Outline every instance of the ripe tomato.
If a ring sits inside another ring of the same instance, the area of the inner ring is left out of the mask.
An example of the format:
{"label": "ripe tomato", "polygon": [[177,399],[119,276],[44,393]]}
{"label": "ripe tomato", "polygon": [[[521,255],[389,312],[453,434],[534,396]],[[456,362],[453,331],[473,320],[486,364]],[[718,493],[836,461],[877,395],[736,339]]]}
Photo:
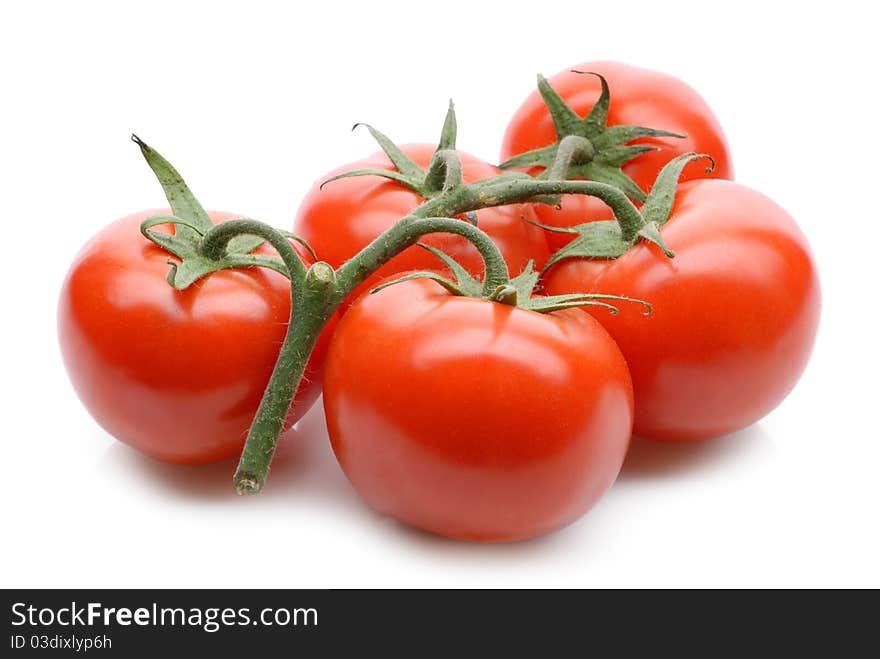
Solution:
{"label": "ripe tomato", "polygon": [[[648,192],[660,170],[672,158],[687,152],[706,153],[715,159],[715,168],[709,177],[733,179],[732,161],[721,126],[709,106],[693,89],[677,78],[666,74],[613,61],[584,62],[571,69],[598,73],[606,78],[610,89],[609,125],[638,125],[688,135],[685,139],[671,137],[643,138],[633,143],[654,145],[661,148],[630,160],[622,169],[643,191]],[[551,117],[538,91],[534,91],[518,109],[507,127],[501,152],[502,162],[516,155],[556,142],[556,134]],[[611,219],[612,215],[606,205],[594,198],[567,194],[563,198],[561,210],[545,205],[535,205],[535,211],[541,223],[553,226],[568,227],[599,219]],[[575,73],[568,69],[549,79],[550,84],[579,116],[586,117],[602,91],[597,76]],[[706,177],[705,166],[700,163],[693,163],[685,168],[681,180]],[[572,240],[572,235],[554,232],[546,237],[554,252]]]}
{"label": "ripe tomato", "polygon": [[634,434],[656,440],[696,440],[730,433],[757,421],[780,403],[798,380],[808,360],[816,334],[820,309],[820,293],[817,273],[808,243],[791,217],[774,202],[749,188],[727,181],[703,179],[681,185],[671,215],[660,231],[667,245],[676,253],[673,259],[666,258],[656,246],[640,243],[615,261],[574,259],[559,262],[544,278],[548,294],[598,291],[635,297],[653,304],[653,313],[647,318],[624,306],[616,316],[601,314],[596,316],[620,346],[632,373],[636,408]]}
{"label": "ripe tomato", "polygon": [[540,535],[569,524],[587,511],[616,478],[628,447],[633,413],[630,377],[619,349],[596,321],[576,309],[544,314],[476,299],[453,296],[433,281],[411,280],[359,298],[341,320],[328,353],[323,397],[330,439],[340,465],[359,493],[377,510],[409,524],[444,536],[477,541],[509,541]]}
{"label": "ripe tomato", "polygon": [[[235,456],[241,451],[248,429],[269,378],[289,321],[290,285],[282,275],[263,269],[218,271],[182,291],[172,289],[166,281],[169,254],[144,238],[138,231],[143,219],[170,211],[147,211],[120,219],[97,234],[77,256],[63,284],[58,313],[58,329],[63,358],[76,391],[95,420],[115,438],[154,458],[174,463],[205,463]],[[329,336],[325,331],[316,348],[287,420],[290,424],[303,415],[320,394],[320,376]],[[214,223],[237,217],[229,213],[212,212]],[[172,231],[167,225],[152,230]]]}
{"label": "ripe tomato", "polygon": [[[401,218],[410,213],[424,201],[418,194],[400,183],[373,176],[344,178],[329,183],[320,190],[320,183],[337,174],[363,168],[394,169],[385,153],[379,152],[369,158],[334,170],[315,183],[301,204],[294,223],[294,232],[310,244],[321,259],[336,268],[353,256]],[[484,209],[477,212],[479,227],[490,236],[499,248],[512,274],[520,274],[530,259],[534,259],[539,269],[550,255],[543,231],[523,221],[523,216],[534,218],[526,204]],[[410,270],[445,270],[445,266],[433,255],[418,247],[411,247],[392,259],[367,280],[350,299],[391,275]],[[483,262],[475,248],[466,239],[448,234],[435,234],[424,237],[421,241],[446,252],[474,275],[483,274]],[[464,182],[471,182],[500,174],[497,168],[460,150]],[[420,167],[427,168],[436,147],[425,144],[401,146],[402,151]]]}

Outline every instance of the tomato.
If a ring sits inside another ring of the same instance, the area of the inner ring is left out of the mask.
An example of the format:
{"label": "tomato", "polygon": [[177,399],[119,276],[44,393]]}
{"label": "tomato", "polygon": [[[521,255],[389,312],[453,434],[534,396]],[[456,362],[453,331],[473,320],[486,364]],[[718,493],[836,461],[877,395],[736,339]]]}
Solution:
{"label": "tomato", "polygon": [[328,352],[323,397],[330,440],[340,464],[357,491],[377,510],[416,527],[453,538],[482,541],[509,541],[541,535],[570,523],[587,511],[616,478],[628,447],[633,413],[630,377],[620,351],[594,318],[575,309],[546,314],[471,298],[453,296],[433,281],[411,280],[359,298],[341,320]]}
{"label": "tomato", "polygon": [[[648,192],[661,168],[671,159],[686,152],[707,153],[715,159],[715,170],[708,176],[725,179],[733,179],[732,161],[721,126],[706,102],[690,86],[670,75],[617,62],[599,61],[583,63],[571,68],[580,71],[599,73],[606,78],[610,89],[609,125],[638,125],[688,135],[685,139],[670,137],[644,138],[632,143],[655,145],[661,149],[641,155],[625,164],[622,169],[643,191]],[[538,91],[534,91],[518,109],[507,127],[501,152],[502,162],[518,154],[556,142],[556,133],[549,113]],[[545,205],[535,205],[535,211],[541,223],[552,226],[568,227],[599,219],[611,219],[612,213],[603,203],[594,198],[566,194],[563,198],[561,210]],[[579,116],[586,117],[602,91],[597,76],[575,73],[567,69],[549,79],[550,84]],[[572,240],[571,234],[552,232],[546,237],[554,252]],[[693,163],[684,169],[683,181],[707,176],[704,164]]]}
{"label": "tomato", "polygon": [[727,434],[757,421],[780,403],[798,380],[808,360],[816,334],[820,310],[820,292],[816,268],[807,241],[788,213],[766,197],[734,182],[703,179],[681,185],[668,221],[660,230],[664,241],[675,253],[674,259],[666,258],[656,246],[641,242],[615,261],[570,259],[553,266],[544,279],[548,294],[591,291],[632,296],[653,304],[653,312],[647,319],[634,309],[622,306],[618,315],[595,315],[619,345],[630,367],[635,395],[635,435],[658,440],[696,440]]}
{"label": "tomato", "polygon": [[[321,259],[336,267],[353,256],[401,218],[409,214],[424,201],[418,194],[404,185],[375,176],[344,178],[329,183],[321,189],[319,184],[340,173],[365,168],[394,169],[385,153],[379,152],[367,159],[347,165],[327,174],[314,184],[302,203],[294,223],[294,233],[308,242]],[[532,258],[540,269],[550,254],[542,230],[523,221],[523,217],[534,217],[526,204],[482,209],[477,212],[478,226],[490,236],[499,248],[512,274],[519,274]],[[350,299],[391,275],[410,270],[444,270],[445,266],[433,255],[418,247],[411,247],[392,259],[367,280]],[[448,234],[433,234],[420,240],[449,254],[474,275],[483,274],[483,262],[474,246],[464,238]],[[468,154],[459,151],[465,183],[499,175],[499,169]],[[425,144],[401,146],[402,151],[422,168],[427,168],[436,147]]]}
{"label": "tomato", "polygon": [[[115,438],[154,458],[175,463],[207,463],[240,454],[248,429],[268,381],[289,320],[290,283],[279,273],[262,269],[228,270],[213,273],[183,291],[175,290],[166,282],[169,254],[140,235],[139,226],[145,218],[169,211],[147,211],[120,219],[97,234],[77,256],[63,284],[58,311],[58,329],[63,358],[75,389],[94,419]],[[316,348],[287,420],[290,424],[303,415],[320,394],[320,376],[330,332],[325,332]],[[238,216],[215,211],[209,215],[215,223]],[[171,231],[167,225],[152,229]]]}

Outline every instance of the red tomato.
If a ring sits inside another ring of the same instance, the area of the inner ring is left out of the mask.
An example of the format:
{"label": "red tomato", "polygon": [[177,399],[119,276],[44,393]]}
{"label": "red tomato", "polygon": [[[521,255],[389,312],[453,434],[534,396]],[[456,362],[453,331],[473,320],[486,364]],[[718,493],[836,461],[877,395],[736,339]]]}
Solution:
{"label": "red tomato", "polygon": [[359,298],[341,320],[328,353],[323,397],[331,444],[345,473],[359,493],[378,511],[433,533],[466,540],[509,541],[540,535],[569,524],[587,511],[616,478],[628,446],[632,420],[631,380],[618,348],[597,322],[577,309],[545,314],[475,299],[453,296],[432,281],[411,280]]}
{"label": "red tomato", "polygon": [[[321,259],[336,267],[353,256],[401,218],[410,213],[424,201],[417,193],[401,184],[375,176],[345,178],[331,182],[319,189],[320,183],[339,173],[365,168],[394,169],[388,157],[381,151],[367,159],[347,165],[327,174],[314,184],[302,203],[294,223],[294,233],[308,242]],[[484,209],[477,212],[479,227],[491,237],[503,255],[512,275],[520,274],[530,259],[534,259],[539,269],[550,255],[543,231],[523,221],[523,216],[534,218],[526,204]],[[389,276],[411,270],[444,271],[445,267],[435,256],[418,247],[411,247],[395,257],[372,276],[358,289],[358,293],[372,287]],[[463,238],[449,234],[433,234],[421,240],[449,254],[474,275],[481,275],[484,270],[483,262],[474,246]],[[459,150],[465,182],[471,182],[500,174],[496,167]],[[428,167],[436,147],[425,144],[401,146],[402,151],[422,168]]]}
{"label": "red tomato", "polygon": [[[115,438],[154,458],[174,463],[207,463],[240,454],[247,432],[273,368],[289,319],[290,287],[283,275],[263,269],[229,270],[213,273],[183,291],[173,290],[166,281],[169,254],[144,238],[138,231],[143,219],[166,211],[146,211],[120,219],[97,234],[77,256],[62,287],[58,315],[58,329],[63,358],[76,391],[95,420]],[[288,424],[302,416],[320,394],[320,376],[330,332],[325,332],[318,344],[288,417]],[[239,217],[229,213],[211,212],[213,222]],[[167,225],[152,229],[172,231]]]}
{"label": "red tomato", "polygon": [[[715,170],[708,176],[725,179],[733,179],[732,161],[721,126],[709,106],[693,89],[677,78],[666,74],[613,61],[583,62],[571,68],[579,71],[596,72],[606,77],[610,90],[608,125],[638,125],[688,135],[685,139],[669,137],[640,139],[632,143],[656,145],[661,149],[637,157],[623,166],[623,170],[643,191],[648,192],[661,168],[674,157],[688,152],[707,153],[715,159]],[[522,104],[508,125],[501,152],[502,162],[521,153],[545,146],[556,141],[556,133],[549,113],[537,89]],[[541,223],[553,226],[569,227],[593,220],[613,218],[611,212],[599,199],[567,194],[563,199],[561,211],[551,206],[536,204],[535,211]],[[586,117],[601,93],[600,81],[596,76],[574,73],[567,69],[549,79],[550,84],[579,116]],[[681,176],[682,181],[707,176],[704,163],[690,163]],[[554,252],[572,240],[571,235],[553,232],[546,238]]]}
{"label": "red tomato", "polygon": [[653,313],[646,319],[639,311],[622,305],[619,315],[595,314],[623,351],[632,373],[636,408],[634,434],[656,440],[695,440],[727,434],[759,420],[783,400],[803,372],[815,340],[820,310],[820,293],[817,272],[806,240],[790,216],[771,200],[748,188],[728,181],[698,180],[681,185],[670,218],[660,231],[667,245],[676,253],[673,259],[666,258],[656,246],[640,243],[616,260],[567,259],[551,269],[544,280],[548,294],[591,291],[635,297],[653,304]]}

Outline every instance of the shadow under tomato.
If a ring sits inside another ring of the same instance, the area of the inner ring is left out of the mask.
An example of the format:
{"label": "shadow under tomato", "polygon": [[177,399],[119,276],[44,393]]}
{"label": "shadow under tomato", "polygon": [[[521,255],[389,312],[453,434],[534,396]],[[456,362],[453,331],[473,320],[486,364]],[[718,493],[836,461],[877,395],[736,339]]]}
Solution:
{"label": "shadow under tomato", "polygon": [[459,557],[463,559],[469,559],[473,556],[484,554],[495,559],[501,558],[516,559],[546,553],[551,545],[564,544],[562,538],[574,524],[540,536],[522,540],[499,542],[486,542],[461,540],[438,535],[407,525],[392,518],[372,511],[375,516],[381,520],[398,539],[421,551],[436,552],[445,559]]}
{"label": "shadow under tomato", "polygon": [[327,435],[321,398],[297,425],[281,437],[265,488],[259,496],[269,499],[282,499],[288,501],[305,500],[348,507],[357,507],[362,504],[337,462]]}
{"label": "shadow under tomato", "polygon": [[724,468],[730,463],[749,459],[771,445],[771,438],[759,423],[737,432],[709,440],[684,443],[659,442],[634,438],[617,482],[585,516],[568,526],[543,536],[523,541],[504,543],[465,542],[437,536],[374,513],[400,540],[430,554],[435,552],[440,556],[469,560],[471,556],[486,555],[498,559],[514,561],[564,550],[571,541],[570,534],[582,535],[581,546],[586,548],[590,538],[600,538],[605,524],[619,524],[614,503],[616,488],[653,479],[674,479],[688,473]]}
{"label": "shadow under tomato", "polygon": [[706,440],[690,442],[661,442],[634,437],[631,444],[618,480],[673,477],[684,472],[708,468],[744,456],[770,440],[769,436],[758,423],[744,429],[721,437]]}
{"label": "shadow under tomato", "polygon": [[142,454],[118,442],[110,446],[104,456],[104,467],[125,475],[126,479],[131,478],[146,482],[160,489],[190,498],[207,500],[228,498],[228,495],[235,496],[231,483],[231,479],[235,468],[235,462],[231,460],[205,465],[179,465],[162,462]]}
{"label": "shadow under tomato", "polygon": [[[327,439],[320,399],[297,425],[280,436],[270,473],[264,490],[253,499],[276,504],[280,499],[295,503],[303,500],[355,504],[356,496],[337,463]],[[163,492],[196,500],[211,501],[246,500],[233,490],[232,480],[237,464],[237,458],[206,465],[179,465],[166,463],[150,458],[119,443],[114,443],[105,453],[105,467],[114,471],[137,477]]]}

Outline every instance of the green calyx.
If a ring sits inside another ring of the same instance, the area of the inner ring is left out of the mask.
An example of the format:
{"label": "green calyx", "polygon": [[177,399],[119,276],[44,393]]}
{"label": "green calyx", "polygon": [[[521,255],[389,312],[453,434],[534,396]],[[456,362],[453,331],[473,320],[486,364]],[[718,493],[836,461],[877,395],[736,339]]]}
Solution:
{"label": "green calyx", "polygon": [[564,309],[591,306],[606,308],[613,314],[618,313],[618,308],[611,302],[622,302],[639,304],[645,308],[645,315],[651,314],[651,306],[646,302],[622,296],[595,294],[574,294],[551,296],[538,296],[534,294],[541,274],[534,269],[534,261],[529,261],[524,271],[507,282],[491,286],[490,290],[456,261],[444,252],[424,243],[416,243],[421,247],[427,250],[443,261],[452,274],[451,278],[433,271],[421,271],[410,273],[394,280],[384,283],[370,291],[371,295],[385,288],[406,281],[416,279],[427,279],[437,282],[453,295],[484,300],[521,308],[540,313],[548,313]]}
{"label": "green calyx", "polygon": [[[647,127],[625,125],[607,126],[610,103],[610,94],[607,82],[602,75],[592,72],[572,71],[578,73],[597,76],[601,84],[601,93],[589,114],[583,119],[564,101],[543,76],[538,75],[538,89],[551,115],[557,135],[557,143],[517,155],[498,166],[502,169],[541,167],[545,169],[538,177],[554,179],[574,178],[603,182],[616,186],[637,202],[642,203],[647,197],[634,181],[622,171],[623,165],[643,154],[658,148],[650,145],[629,145],[632,140],[650,137],[671,137],[684,138],[684,135]],[[579,138],[575,144],[565,138]]]}
{"label": "green calyx", "polygon": [[[150,217],[141,224],[141,233],[149,240],[179,259],[179,263],[169,259],[168,284],[181,291],[208,274],[225,269],[247,267],[265,267],[290,277],[289,271],[283,260],[274,256],[252,253],[267,241],[263,237],[246,234],[238,235],[228,241],[218,253],[207,249],[205,238],[215,227],[207,213],[192,193],[179,173],[166,159],[136,136],[132,134],[132,139],[139,147],[145,159],[162,186],[172,211],[173,215],[161,215]],[[278,230],[281,234],[300,243],[314,257],[314,252],[308,244],[288,232]],[[172,234],[152,230],[155,226],[171,224],[176,228]]]}
{"label": "green calyx", "polygon": [[545,272],[555,264],[563,260],[573,258],[614,259],[620,257],[641,240],[656,244],[668,258],[673,258],[674,254],[665,244],[660,232],[661,227],[667,222],[673,207],[679,178],[684,167],[691,161],[706,158],[711,162],[706,171],[707,175],[714,170],[714,161],[706,154],[685,153],[671,160],[660,172],[640,211],[638,225],[624,228],[617,220],[588,222],[574,227],[555,227],[532,223],[546,230],[562,233],[575,234],[577,238],[552,255],[544,268]]}
{"label": "green calyx", "polygon": [[[424,170],[407,156],[389,137],[367,124],[357,123],[353,128],[365,126],[397,170],[370,168],[345,172],[324,181],[322,187],[338,179],[360,176],[377,176],[392,180],[408,187],[425,199],[429,199],[452,189],[462,184],[462,172],[460,159],[456,151],[457,125],[454,104],[450,101],[438,145],[428,169]],[[475,223],[475,215],[468,214],[467,219]]]}

